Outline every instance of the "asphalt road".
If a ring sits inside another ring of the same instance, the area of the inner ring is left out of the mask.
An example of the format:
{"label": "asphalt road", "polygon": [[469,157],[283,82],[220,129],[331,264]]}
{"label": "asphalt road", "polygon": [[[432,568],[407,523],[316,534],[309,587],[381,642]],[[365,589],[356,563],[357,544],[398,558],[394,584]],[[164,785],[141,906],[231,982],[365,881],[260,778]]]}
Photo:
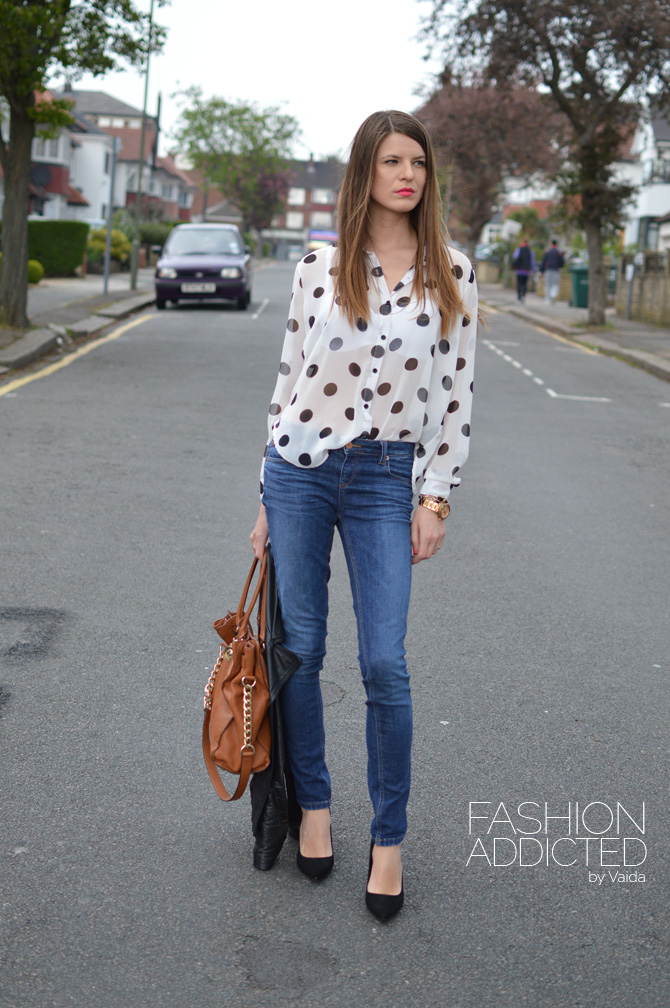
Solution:
{"label": "asphalt road", "polygon": [[[405,852],[406,908],[386,927],[375,922],[363,907],[370,815],[365,785],[364,706],[346,573],[339,545],[334,559],[329,647],[323,682],[334,798],[335,872],[318,887],[297,873],[293,841],[269,874],[253,870],[248,801],[225,807],[211,789],[199,750],[202,690],[218,650],[212,624],[236,599],[251,556],[247,536],[255,517],[265,418],[283,336],[292,271],[280,264],[258,273],[251,311],[190,306],[142,315],[54,373],[33,372],[21,386],[0,385],[2,585],[0,589],[1,905],[1,1008],[237,1008],[441,1005],[453,1008],[614,1008],[667,1006],[668,671],[670,389],[662,381],[612,359],[586,353],[504,315],[493,315],[478,348],[472,457],[462,475],[440,557],[416,567],[408,648],[415,702],[414,782]],[[629,866],[621,869],[623,837],[628,837]]]}

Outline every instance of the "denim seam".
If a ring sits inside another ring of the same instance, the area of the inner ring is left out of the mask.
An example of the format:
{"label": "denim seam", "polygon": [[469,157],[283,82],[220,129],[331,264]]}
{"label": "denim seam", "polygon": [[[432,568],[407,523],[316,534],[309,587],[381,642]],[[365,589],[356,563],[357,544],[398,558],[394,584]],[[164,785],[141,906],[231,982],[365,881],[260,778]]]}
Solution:
{"label": "denim seam", "polygon": [[374,699],[374,685],[373,680],[370,676],[370,665],[367,650],[362,615],[362,603],[358,573],[353,550],[352,550],[347,528],[344,519],[340,518],[341,527],[351,561],[351,566],[354,576],[357,604],[359,629],[361,640],[361,651],[366,667],[366,673],[369,677],[370,701],[375,722],[375,732],[379,771],[379,808],[375,810],[375,815],[377,831],[379,834],[381,821],[381,815],[384,803],[383,767],[382,750],[380,743],[380,731],[377,708]]}

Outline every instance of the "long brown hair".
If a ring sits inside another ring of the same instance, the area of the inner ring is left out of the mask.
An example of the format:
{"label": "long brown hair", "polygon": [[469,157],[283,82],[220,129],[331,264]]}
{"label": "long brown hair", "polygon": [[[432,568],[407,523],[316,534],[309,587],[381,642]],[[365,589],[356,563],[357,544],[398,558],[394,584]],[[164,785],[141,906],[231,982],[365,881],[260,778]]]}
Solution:
{"label": "long brown hair", "polygon": [[[392,133],[404,134],[420,145],[426,157],[426,183],[421,201],[410,213],[410,221],[418,240],[416,266],[411,294],[424,306],[428,290],[442,317],[442,334],[446,333],[464,308],[446,245],[449,239],[443,216],[432,143],[424,125],[412,115],[394,110],[374,112],[360,126],[352,143],[350,157],[338,201],[338,249],[335,297],[349,323],[353,326],[358,318],[369,319],[368,280],[365,257],[365,245],[368,234],[369,206],[378,150],[385,137]],[[425,249],[425,266],[422,253]]]}

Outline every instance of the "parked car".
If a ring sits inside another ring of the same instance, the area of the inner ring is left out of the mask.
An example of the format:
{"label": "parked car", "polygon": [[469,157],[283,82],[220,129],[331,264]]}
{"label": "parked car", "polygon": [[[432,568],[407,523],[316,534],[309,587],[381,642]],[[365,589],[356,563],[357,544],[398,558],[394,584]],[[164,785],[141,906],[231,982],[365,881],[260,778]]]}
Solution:
{"label": "parked car", "polygon": [[234,225],[205,223],[177,225],[170,233],[156,266],[155,276],[156,308],[164,309],[168,301],[175,303],[181,300],[219,299],[234,300],[240,310],[246,310],[251,300],[252,262],[249,250],[244,244],[239,229]]}

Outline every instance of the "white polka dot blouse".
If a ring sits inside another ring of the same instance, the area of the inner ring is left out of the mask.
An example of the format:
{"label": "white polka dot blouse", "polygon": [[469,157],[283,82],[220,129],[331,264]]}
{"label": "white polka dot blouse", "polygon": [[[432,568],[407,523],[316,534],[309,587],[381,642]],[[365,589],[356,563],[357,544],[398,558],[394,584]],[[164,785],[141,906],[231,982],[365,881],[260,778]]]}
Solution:
{"label": "white polka dot blouse", "polygon": [[300,467],[318,467],[330,452],[358,438],[415,442],[414,490],[446,498],[461,479],[457,474],[468,456],[477,322],[477,291],[474,272],[467,258],[455,248],[448,249],[466,312],[457,318],[446,337],[441,335],[440,314],[427,295],[425,305],[411,297],[414,265],[391,292],[375,254],[368,251],[370,318],[351,327],[332,299],[338,249],[332,245],[305,256],[296,266],[286,333],[277,380],[269,411],[269,436],[284,459]]}

